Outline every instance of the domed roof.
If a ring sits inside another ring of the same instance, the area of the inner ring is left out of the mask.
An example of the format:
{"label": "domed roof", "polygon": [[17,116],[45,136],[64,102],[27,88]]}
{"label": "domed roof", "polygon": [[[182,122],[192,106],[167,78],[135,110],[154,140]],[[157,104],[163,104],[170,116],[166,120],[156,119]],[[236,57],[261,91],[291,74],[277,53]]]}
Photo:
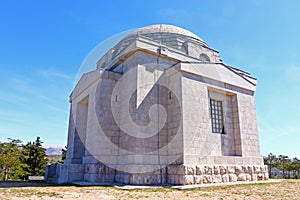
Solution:
{"label": "domed roof", "polygon": [[185,29],[176,26],[163,24],[158,24],[156,25],[152,25],[140,28],[133,31],[124,37],[114,48],[115,55],[116,54],[117,54],[121,51],[134,40],[138,37],[142,36],[152,40],[177,49],[184,49],[184,43],[187,41],[192,41],[197,43],[202,46],[209,47],[202,39],[195,34]]}
{"label": "domed roof", "polygon": [[178,34],[183,36],[187,36],[194,39],[199,40],[203,42],[203,40],[195,34],[185,29],[173,25],[159,24],[155,24],[157,25],[152,25],[140,28],[127,35],[127,37],[129,37],[137,35],[142,35],[154,33],[169,33]]}
{"label": "domed roof", "polygon": [[97,67],[102,68],[106,66],[108,61],[113,59],[129,45],[135,40],[142,38],[147,40],[151,42],[156,42],[155,46],[156,45],[160,44],[180,51],[184,54],[188,55],[187,45],[189,41],[198,46],[202,46],[208,48],[210,48],[202,39],[195,34],[185,29],[173,25],[159,24],[155,24],[157,25],[152,25],[136,29],[128,34],[122,39],[109,51],[98,61]]}

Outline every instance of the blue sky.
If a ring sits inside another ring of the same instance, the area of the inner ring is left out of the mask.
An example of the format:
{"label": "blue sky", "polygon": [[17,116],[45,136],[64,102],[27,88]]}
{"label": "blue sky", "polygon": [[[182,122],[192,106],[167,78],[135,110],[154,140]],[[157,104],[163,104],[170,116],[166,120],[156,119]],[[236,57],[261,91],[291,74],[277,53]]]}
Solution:
{"label": "blue sky", "polygon": [[222,59],[225,63],[249,72],[258,79],[256,98],[261,148],[262,155],[266,155],[271,152],[275,154],[285,154],[291,157],[300,157],[299,143],[300,125],[300,38],[300,1],[265,1],[261,0],[247,1],[221,1],[214,0],[208,1],[69,1],[10,1],[1,1],[0,6],[0,135],[1,142],[9,138],[19,138],[25,142],[34,140],[39,135],[46,145],[56,146],[62,146],[66,145],[69,108],[68,97],[73,87],[77,72],[82,62],[94,47],[111,36],[124,31],[149,25],[163,23],[177,25],[195,33],[213,48],[219,51]]}

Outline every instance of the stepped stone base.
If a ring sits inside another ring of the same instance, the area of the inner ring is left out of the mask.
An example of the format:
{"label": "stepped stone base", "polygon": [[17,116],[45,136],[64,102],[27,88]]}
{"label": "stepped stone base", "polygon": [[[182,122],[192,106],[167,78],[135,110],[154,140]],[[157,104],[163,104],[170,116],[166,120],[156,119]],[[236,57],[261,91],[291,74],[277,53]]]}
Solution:
{"label": "stepped stone base", "polygon": [[113,169],[104,165],[89,164],[84,166],[77,164],[73,164],[69,165],[52,165],[48,166],[45,175],[45,181],[56,183],[62,183],[76,181],[85,181],[93,183],[116,183],[136,185],[159,185],[163,184],[180,185],[200,184],[245,181],[253,181],[268,180],[267,166],[263,165],[182,165],[170,165],[159,170],[148,173],[133,174],[127,173]]}
{"label": "stepped stone base", "polygon": [[249,181],[268,180],[267,166],[261,165],[188,165],[172,166],[172,165],[167,167],[168,171],[168,178],[167,182],[171,184],[185,185],[192,184],[217,183],[228,182],[245,181]]}

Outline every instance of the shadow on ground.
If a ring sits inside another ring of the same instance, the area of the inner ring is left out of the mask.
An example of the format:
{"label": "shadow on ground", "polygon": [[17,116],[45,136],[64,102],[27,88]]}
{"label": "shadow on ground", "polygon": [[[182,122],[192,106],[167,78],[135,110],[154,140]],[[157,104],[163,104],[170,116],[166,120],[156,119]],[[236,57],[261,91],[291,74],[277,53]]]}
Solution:
{"label": "shadow on ground", "polygon": [[73,184],[59,184],[61,185],[55,184],[47,183],[41,180],[37,181],[0,181],[0,188],[10,188],[27,187],[46,187],[67,186],[73,186]]}

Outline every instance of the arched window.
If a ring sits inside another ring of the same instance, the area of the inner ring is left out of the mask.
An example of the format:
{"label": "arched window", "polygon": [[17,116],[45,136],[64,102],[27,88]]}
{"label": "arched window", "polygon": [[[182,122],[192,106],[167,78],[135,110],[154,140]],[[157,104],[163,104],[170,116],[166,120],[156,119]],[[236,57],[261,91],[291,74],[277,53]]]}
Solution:
{"label": "arched window", "polygon": [[210,62],[210,60],[208,56],[205,54],[204,53],[200,54],[200,58],[199,56],[200,61],[205,62]]}

